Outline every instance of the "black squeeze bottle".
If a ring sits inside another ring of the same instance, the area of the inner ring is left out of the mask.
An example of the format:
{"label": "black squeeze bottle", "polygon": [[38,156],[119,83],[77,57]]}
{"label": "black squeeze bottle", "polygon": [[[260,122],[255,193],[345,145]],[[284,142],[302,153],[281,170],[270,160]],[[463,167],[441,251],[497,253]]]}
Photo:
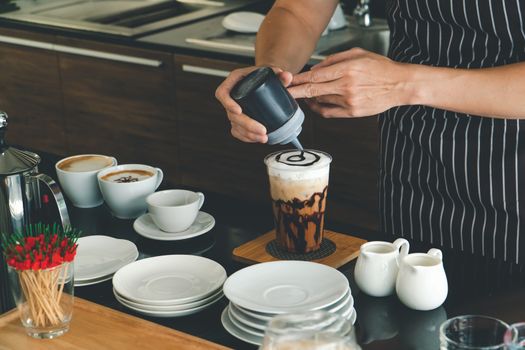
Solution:
{"label": "black squeeze bottle", "polygon": [[235,85],[231,92],[231,97],[243,108],[243,113],[258,121],[267,128],[268,144],[283,144],[292,143],[298,150],[304,150],[297,137],[302,130],[302,124],[304,120],[304,113],[296,102],[270,67],[263,67],[255,70],[249,74]]}

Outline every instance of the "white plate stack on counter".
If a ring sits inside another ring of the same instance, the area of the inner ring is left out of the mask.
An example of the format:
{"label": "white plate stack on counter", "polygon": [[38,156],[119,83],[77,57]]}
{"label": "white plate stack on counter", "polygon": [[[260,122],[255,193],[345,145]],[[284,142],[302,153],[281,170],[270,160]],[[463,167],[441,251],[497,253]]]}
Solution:
{"label": "white plate stack on counter", "polygon": [[109,280],[113,277],[114,273],[124,266],[135,261],[139,255],[136,245],[131,241],[100,235],[92,235],[79,238],[77,252],[74,264],[74,283],[75,287],[79,287],[91,285],[103,282]]}
{"label": "white plate stack on counter", "polygon": [[222,286],[227,277],[225,269],[221,265],[214,261],[203,257],[191,255],[165,255],[139,260],[120,269],[113,277],[113,291],[116,298],[122,305],[141,314],[154,317],[173,317],[189,315],[205,309],[221,299],[223,295]]}
{"label": "white plate stack on counter", "polygon": [[223,312],[221,318],[224,328],[232,335],[246,342],[256,345],[262,344],[263,338],[267,323],[272,317],[280,314],[323,310],[341,315],[354,325],[356,318],[356,313],[353,307],[353,299],[347,278],[339,271],[331,267],[317,263],[301,261],[277,261],[254,265],[238,271],[229,277],[224,284],[224,293],[230,302]]}

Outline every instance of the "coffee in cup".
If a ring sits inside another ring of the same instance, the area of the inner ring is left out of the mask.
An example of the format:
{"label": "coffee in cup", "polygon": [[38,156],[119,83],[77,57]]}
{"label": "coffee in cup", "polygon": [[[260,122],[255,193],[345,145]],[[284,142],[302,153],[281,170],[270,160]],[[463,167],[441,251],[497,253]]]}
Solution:
{"label": "coffee in cup", "polygon": [[105,169],[97,174],[98,182],[104,199],[110,210],[115,217],[125,219],[136,218],[145,212],[147,208],[146,197],[155,191],[159,186],[163,179],[163,173],[161,169],[139,164],[126,164]]}
{"label": "coffee in cup", "polygon": [[113,182],[120,183],[128,183],[141,181],[146,179],[155,175],[155,173],[145,170],[133,169],[128,170],[122,170],[109,173],[105,175],[100,179]]}
{"label": "coffee in cup", "polygon": [[81,208],[89,208],[98,206],[103,203],[103,198],[98,185],[97,174],[100,170],[116,165],[117,162],[115,158],[103,155],[93,154],[84,154],[82,155],[77,155],[65,158],[56,163],[55,167],[59,182],[66,195],[74,206]]}
{"label": "coffee in cup", "polygon": [[145,198],[148,205],[148,211],[151,218],[155,225],[163,231],[171,233],[184,231],[191,227],[196,218],[198,213],[204,202],[204,194],[187,190],[181,190],[175,189],[156,192]]}
{"label": "coffee in cup", "polygon": [[288,252],[303,253],[311,252],[319,249],[322,242],[324,231],[324,218],[329,178],[329,170],[332,157],[326,153],[313,150],[287,150],[273,153],[265,157],[269,180],[277,240],[279,246]]}

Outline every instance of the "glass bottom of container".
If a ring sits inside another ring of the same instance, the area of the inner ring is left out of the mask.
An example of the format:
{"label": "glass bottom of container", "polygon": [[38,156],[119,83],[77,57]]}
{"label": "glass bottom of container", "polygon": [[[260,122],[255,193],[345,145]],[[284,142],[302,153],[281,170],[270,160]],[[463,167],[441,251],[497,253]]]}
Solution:
{"label": "glass bottom of container", "polygon": [[60,336],[64,334],[69,331],[69,324],[66,324],[61,327],[43,328],[38,328],[26,327],[26,331],[28,335],[34,338],[41,339],[52,339]]}

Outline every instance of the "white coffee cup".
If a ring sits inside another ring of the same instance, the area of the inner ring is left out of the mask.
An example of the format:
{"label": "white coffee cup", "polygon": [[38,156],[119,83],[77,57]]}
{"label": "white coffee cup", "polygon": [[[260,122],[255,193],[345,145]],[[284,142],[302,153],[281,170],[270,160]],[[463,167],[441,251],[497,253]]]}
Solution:
{"label": "white coffee cup", "polygon": [[[146,197],[155,191],[159,186],[163,179],[163,173],[161,169],[141,164],[128,164],[111,167],[99,172],[97,176],[100,189],[105,201],[113,215],[118,218],[125,219],[136,218],[145,212],[147,208]],[[125,182],[118,182],[120,180]]]}
{"label": "white coffee cup", "polygon": [[55,165],[57,176],[62,189],[75,207],[84,208],[90,208],[100,206],[103,202],[103,198],[98,185],[97,173],[106,168],[117,165],[117,160],[113,157],[96,154],[82,154],[68,157],[60,160]]}
{"label": "white coffee cup", "polygon": [[154,223],[163,231],[171,233],[185,231],[192,225],[196,218],[198,213],[204,202],[204,193],[185,190],[179,190],[175,189],[156,192],[150,195],[146,199],[149,213]]}

